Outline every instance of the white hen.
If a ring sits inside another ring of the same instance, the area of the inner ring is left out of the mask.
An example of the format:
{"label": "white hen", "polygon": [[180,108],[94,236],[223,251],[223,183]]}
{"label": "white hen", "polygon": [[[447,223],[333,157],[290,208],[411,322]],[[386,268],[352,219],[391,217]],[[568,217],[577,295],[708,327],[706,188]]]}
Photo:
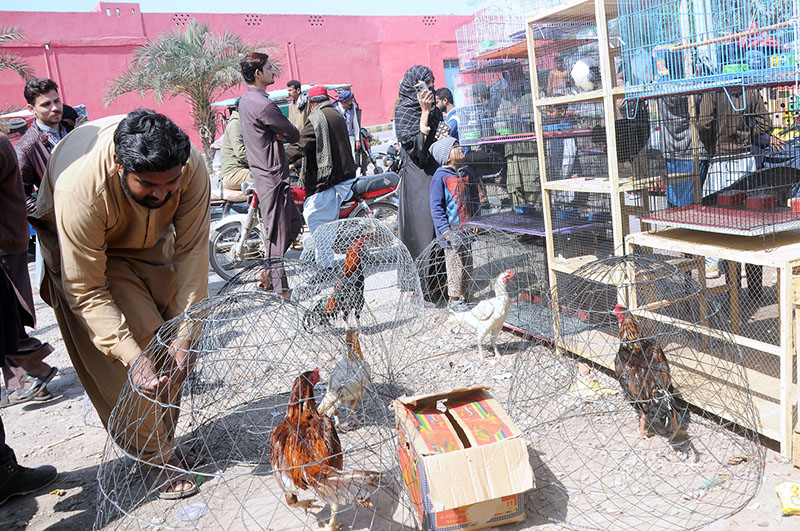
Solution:
{"label": "white hen", "polygon": [[479,355],[484,358],[482,344],[488,334],[495,354],[499,356],[499,352],[496,345],[496,338],[501,330],[509,311],[510,301],[506,286],[515,274],[510,270],[506,270],[498,276],[494,282],[494,290],[495,294],[493,298],[482,301],[469,311],[459,312],[452,312],[449,321],[468,326],[475,330],[477,334]]}
{"label": "white hen", "polygon": [[333,418],[337,427],[340,423],[339,416],[339,407],[344,404],[353,410],[360,402],[370,379],[370,369],[363,357],[358,337],[354,330],[346,330],[346,341],[349,347],[346,356],[339,360],[330,377],[326,393],[318,407],[318,413]]}

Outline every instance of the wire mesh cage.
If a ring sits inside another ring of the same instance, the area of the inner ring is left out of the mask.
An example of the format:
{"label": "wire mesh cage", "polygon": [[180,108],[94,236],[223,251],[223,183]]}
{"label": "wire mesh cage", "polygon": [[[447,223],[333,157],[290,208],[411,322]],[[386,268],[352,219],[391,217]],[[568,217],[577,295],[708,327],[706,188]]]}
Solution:
{"label": "wire mesh cage", "polygon": [[548,307],[541,302],[547,291],[543,248],[521,242],[503,231],[465,224],[432,241],[417,260],[421,283],[426,289],[432,303],[426,312],[423,330],[414,338],[428,354],[416,353],[415,358],[435,358],[433,344],[440,350],[442,355],[474,349],[480,356],[512,352],[516,343],[515,336],[503,331],[544,339],[552,339],[552,321]]}
{"label": "wire mesh cage", "polygon": [[737,85],[741,87],[793,83],[797,83],[800,16],[797,0],[750,1],[746,0],[619,0],[619,20],[626,95],[634,98],[692,92]]}
{"label": "wire mesh cage", "polygon": [[509,413],[521,421],[539,460],[534,466],[537,484],[527,508],[543,523],[555,523],[573,528],[634,529],[679,529],[700,527],[742,509],[757,492],[763,470],[763,453],[757,438],[758,419],[739,348],[730,335],[710,329],[707,324],[718,315],[716,306],[706,299],[701,286],[679,266],[648,257],[631,255],[600,260],[583,266],[553,291],[552,305],[557,318],[556,353],[518,356]]}
{"label": "wire mesh cage", "polygon": [[552,216],[553,233],[552,237],[555,263],[564,266],[575,263],[582,264],[597,258],[603,258],[614,254],[614,243],[612,231],[611,207],[609,193],[578,192],[566,190],[549,191]]}
{"label": "wire mesh cage", "polygon": [[477,11],[472,21],[456,30],[456,40],[459,52],[460,72],[454,79],[454,97],[459,119],[459,140],[464,145],[476,145],[481,143],[528,139],[533,136],[533,110],[530,89],[527,54],[524,26],[525,7],[519,2],[500,2]]}
{"label": "wire mesh cage", "polygon": [[800,226],[800,167],[794,120],[789,108],[793,91],[770,89],[732,90],[727,93],[718,91],[690,97],[679,95],[655,98],[650,105],[654,109],[652,122],[657,148],[646,151],[648,163],[638,168],[637,177],[643,184],[636,199],[644,209],[643,221],[653,228],[682,227],[719,233],[750,236],[768,236]]}
{"label": "wire mesh cage", "polygon": [[414,263],[407,249],[385,224],[378,220],[370,218],[355,218],[334,221],[320,226],[306,243],[299,261],[327,269],[335,280],[332,284],[322,284],[315,299],[313,310],[304,323],[310,330],[321,324],[355,323],[362,308],[367,308],[374,317],[388,344],[394,344],[403,338],[414,334],[420,325],[423,311],[423,299]]}
{"label": "wire mesh cage", "polygon": [[464,145],[471,145],[529,139],[533,137],[533,107],[530,89],[527,55],[525,41],[521,40],[514,51],[503,51],[488,52],[484,55],[493,59],[481,59],[480,64],[471,70],[461,70],[455,89],[454,97],[458,103],[457,112],[459,119],[459,140]]}
{"label": "wire mesh cage", "polygon": [[[313,529],[321,522],[334,520],[353,528],[394,529],[412,523],[398,478],[392,416],[386,406],[396,393],[370,376],[369,360],[361,348],[357,332],[350,331],[343,342],[341,334],[307,332],[302,325],[305,309],[272,293],[244,292],[210,298],[163,325],[144,353],[155,369],[156,377],[176,378],[175,340],[188,339],[191,369],[183,385],[170,385],[152,397],[128,377],[108,424],[109,437],[98,474],[99,488],[97,527],[130,528]],[[200,491],[188,499],[168,499],[179,488]],[[337,410],[344,413],[338,427],[326,416]],[[137,361],[130,374],[142,369]]]}
{"label": "wire mesh cage", "polygon": [[[633,252],[644,254],[680,265],[706,289],[706,298],[717,311],[707,317],[707,325],[711,330],[731,335],[739,345],[742,355],[742,365],[748,372],[755,403],[759,412],[759,432],[775,440],[781,440],[781,432],[784,421],[781,404],[787,399],[782,397],[780,381],[787,376],[794,383],[793,370],[788,367],[789,375],[785,376],[781,359],[793,349],[791,308],[787,311],[781,302],[787,287],[782,280],[784,272],[793,274],[791,264],[776,262],[769,266],[751,262],[752,252],[737,252],[738,261],[719,259],[713,252],[705,251],[710,256],[703,256],[698,249],[687,249],[681,252],[641,245],[632,245]],[[755,254],[772,255],[762,249],[760,241],[742,237],[730,237],[723,244],[730,245],[733,241],[748,242]]]}

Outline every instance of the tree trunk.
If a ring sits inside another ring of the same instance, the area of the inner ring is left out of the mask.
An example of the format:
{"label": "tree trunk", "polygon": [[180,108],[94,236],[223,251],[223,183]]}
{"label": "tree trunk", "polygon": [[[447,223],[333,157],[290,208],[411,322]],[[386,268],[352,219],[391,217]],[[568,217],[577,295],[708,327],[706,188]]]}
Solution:
{"label": "tree trunk", "polygon": [[214,152],[211,146],[215,139],[216,135],[216,118],[214,113],[209,106],[205,112],[198,113],[196,120],[198,132],[200,136],[206,162],[209,172],[212,172],[212,163]]}

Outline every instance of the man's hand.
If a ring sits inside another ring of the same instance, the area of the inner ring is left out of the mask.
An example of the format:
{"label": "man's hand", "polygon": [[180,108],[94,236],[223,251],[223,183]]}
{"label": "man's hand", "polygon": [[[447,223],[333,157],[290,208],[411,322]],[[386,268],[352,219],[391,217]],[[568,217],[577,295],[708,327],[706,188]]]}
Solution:
{"label": "man's hand", "polygon": [[433,103],[434,99],[433,93],[429,90],[425,90],[418,93],[417,98],[423,112],[426,113],[430,111]]}
{"label": "man's hand", "polygon": [[177,338],[172,341],[167,352],[172,360],[172,365],[171,375],[169,379],[172,386],[177,387],[181,385],[193,368],[196,359],[196,355],[191,349],[191,342],[189,339]]}
{"label": "man's hand", "polygon": [[131,378],[133,387],[149,398],[156,399],[168,386],[168,382],[169,378],[165,375],[158,377],[155,373],[151,360],[143,354],[139,354],[131,363]]}
{"label": "man's hand", "polygon": [[774,152],[775,151],[781,153],[785,151],[785,142],[776,136],[770,135],[770,146]]}

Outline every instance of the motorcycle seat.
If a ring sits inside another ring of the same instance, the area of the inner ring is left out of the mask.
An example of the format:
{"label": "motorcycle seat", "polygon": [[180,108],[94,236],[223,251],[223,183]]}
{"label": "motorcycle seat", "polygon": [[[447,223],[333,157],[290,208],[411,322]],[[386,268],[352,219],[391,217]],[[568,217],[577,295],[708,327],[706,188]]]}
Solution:
{"label": "motorcycle seat", "polygon": [[356,181],[353,187],[353,193],[358,196],[379,190],[396,187],[399,183],[399,176],[393,172],[386,172],[376,175],[359,177]]}
{"label": "motorcycle seat", "polygon": [[241,202],[245,202],[249,200],[247,195],[240,190],[212,187],[211,192],[211,201],[223,201],[236,203]]}

